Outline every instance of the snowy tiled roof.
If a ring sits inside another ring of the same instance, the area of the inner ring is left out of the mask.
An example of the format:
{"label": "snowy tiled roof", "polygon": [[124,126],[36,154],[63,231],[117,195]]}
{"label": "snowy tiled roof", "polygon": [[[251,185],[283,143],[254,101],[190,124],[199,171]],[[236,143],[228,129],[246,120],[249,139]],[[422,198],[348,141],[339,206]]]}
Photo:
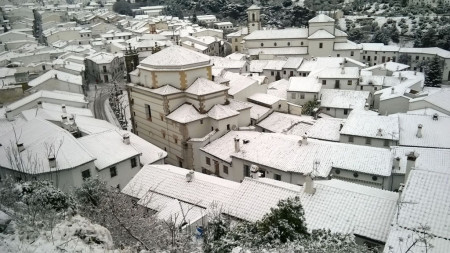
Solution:
{"label": "snowy tiled roof", "polygon": [[230,108],[227,106],[216,104],[208,111],[207,115],[211,118],[215,120],[219,120],[235,116],[239,115],[239,112]]}
{"label": "snowy tiled roof", "polygon": [[341,131],[341,134],[347,135],[367,137],[380,139],[399,140],[399,121],[397,115],[385,116],[362,114],[357,110],[351,112],[344,125]]}
{"label": "snowy tiled roof", "polygon": [[336,37],[327,31],[322,29],[315,32],[307,38],[310,39],[333,39]]}
{"label": "snowy tiled roof", "polygon": [[300,116],[288,114],[278,112],[274,112],[263,120],[256,125],[271,132],[293,134],[289,132],[294,128],[298,129],[301,125],[303,131],[297,132],[299,136],[305,135],[306,130],[313,125],[314,121],[313,117],[309,116]]}
{"label": "snowy tiled roof", "polygon": [[359,78],[359,68],[357,67],[346,67],[342,68],[338,67],[340,68],[327,68],[318,73],[317,76],[320,78],[331,78],[342,79],[340,78],[349,79],[355,79]]}
{"label": "snowy tiled roof", "polygon": [[205,114],[200,114],[195,107],[189,104],[184,104],[178,108],[168,115],[167,118],[176,122],[181,123],[187,123],[206,118],[208,116]]}
{"label": "snowy tiled roof", "polygon": [[334,45],[334,50],[358,50],[361,48],[356,43],[349,41],[345,42],[335,42]]}
{"label": "snowy tiled roof", "polygon": [[[449,96],[450,98],[450,90],[442,90],[444,91],[434,93],[429,95],[422,99],[425,101],[431,104],[443,109],[447,111],[450,111],[450,101]],[[412,103],[416,100],[414,99],[413,99],[409,101]]]}
{"label": "snowy tiled roof", "polygon": [[45,99],[60,100],[62,105],[65,101],[77,102],[81,104],[86,104],[87,106],[88,102],[85,99],[84,95],[76,93],[73,93],[61,91],[52,91],[42,90],[28,96],[14,102],[8,105],[7,108],[8,109],[14,110],[22,106],[32,102],[41,100],[45,101]]}
{"label": "snowy tiled roof", "polygon": [[369,67],[363,70],[373,71],[371,70],[382,69],[392,71],[392,72],[397,71],[401,71],[406,69],[409,68],[409,65],[407,65],[395,62],[387,62],[385,63],[376,65]]}
{"label": "snowy tiled roof", "polygon": [[342,90],[332,89],[321,89],[321,107],[340,108],[357,109],[363,109],[369,96],[370,92],[368,91]]}
{"label": "snowy tiled roof", "polygon": [[450,174],[446,173],[440,173],[418,170],[412,170],[406,184],[400,200],[403,204],[399,207],[398,216],[394,219],[393,224],[398,224],[398,226],[408,229],[417,229],[422,225],[430,227],[428,233],[446,240],[450,240],[450,214],[449,210],[450,196]]}
{"label": "snowy tiled roof", "polygon": [[450,58],[450,51],[445,50],[437,47],[425,48],[407,48],[403,47],[399,49],[400,53],[403,53],[424,54],[437,55],[444,58]]}
{"label": "snowy tiled roof", "polygon": [[[338,168],[370,174],[384,176],[390,176],[392,163],[390,151],[386,149],[331,142],[327,142],[316,140],[308,140],[308,144],[299,146],[299,142],[302,138],[298,136],[275,133],[248,133],[231,131],[219,139],[200,149],[227,162],[231,162],[231,156],[283,171],[305,174],[313,172],[315,165],[317,172],[317,176],[324,177],[328,176],[332,168]],[[234,152],[234,138],[251,140],[246,144],[241,145],[240,152]],[[320,165],[315,164],[318,160]]]}
{"label": "snowy tiled roof", "polygon": [[150,92],[155,93],[161,95],[170,95],[178,93],[180,93],[184,92],[170,85],[164,85],[164,86],[154,89],[149,89]]}
{"label": "snowy tiled roof", "polygon": [[378,189],[337,180],[315,181],[316,192],[312,195],[304,193],[303,187],[265,178],[257,179],[246,178],[232,196],[230,203],[224,211],[229,214],[244,220],[251,221],[259,220],[282,200],[290,197],[299,196],[304,210],[306,223],[309,231],[316,229],[329,229],[333,232],[350,233],[382,242],[386,241],[391,221],[394,215],[398,194]]}
{"label": "snowy tiled roof", "polygon": [[[438,120],[433,120],[433,116],[425,115],[399,114],[400,132],[400,136],[399,145],[404,146],[430,147],[439,148],[450,148],[450,135],[448,130],[450,125],[450,117],[446,116],[442,116],[438,117]],[[417,137],[418,126],[422,124],[421,137]]]}
{"label": "snowy tiled roof", "polygon": [[52,104],[46,103],[42,103],[42,108],[35,108],[27,110],[21,111],[21,115],[28,121],[35,118],[38,118],[51,121],[57,121],[57,122],[61,121],[61,117],[63,114],[67,115],[67,114],[76,116],[94,117],[90,109],[85,108],[81,108],[66,106],[67,113],[63,113],[62,110],[61,105]]}
{"label": "snowy tiled roof", "polygon": [[282,67],[285,69],[296,69],[300,67],[301,63],[302,63],[304,58],[300,57],[289,57],[286,61],[285,65]]}
{"label": "snowy tiled roof", "polygon": [[193,178],[190,183],[186,179],[186,174],[190,171],[185,169],[169,165],[147,165],[142,168],[128,184],[123,188],[122,193],[141,199],[150,192],[153,192],[191,204],[205,208],[208,208],[214,202],[221,204],[228,202],[233,192],[239,187],[239,183],[234,182],[200,173],[194,172]]}
{"label": "snowy tiled roof", "polygon": [[265,65],[263,69],[266,70],[282,70],[285,65],[287,62],[288,61],[280,60],[268,60],[266,65]]}
{"label": "snowy tiled roof", "polygon": [[247,41],[254,40],[267,40],[288,39],[292,39],[307,38],[308,36],[308,29],[306,28],[288,28],[290,29],[270,30],[257,30],[253,32],[249,35],[243,38]]}
{"label": "snowy tiled roof", "polygon": [[112,124],[107,121],[93,118],[94,117],[76,116],[75,119],[74,119],[76,123],[79,130],[84,134],[88,135],[92,134],[99,133],[109,130],[119,130],[118,127]]}
{"label": "snowy tiled roof", "polygon": [[133,145],[128,145],[123,142],[122,134],[120,132],[113,130],[109,130],[101,133],[93,134],[79,138],[78,140],[96,159],[94,162],[97,169],[102,170],[118,163],[139,155],[141,154],[135,149]]}
{"label": "snowy tiled roof", "polygon": [[34,79],[30,81],[29,81],[28,85],[32,87],[34,87],[50,79],[57,79],[62,81],[79,85],[82,85],[82,77],[79,75],[74,75],[66,72],[55,70],[51,70]]}
{"label": "snowy tiled roof", "polygon": [[199,96],[215,93],[229,89],[230,88],[224,85],[218,84],[205,78],[201,77],[199,77],[190,85],[188,89],[185,90],[186,93]]}
{"label": "snowy tiled roof", "polygon": [[[65,170],[75,168],[91,161],[95,159],[70,133],[54,124],[44,120],[38,119],[34,119],[20,125],[16,125],[15,129],[5,133],[0,138],[0,167],[8,168],[20,171],[25,171],[29,174],[38,174],[51,172],[56,170]],[[20,153],[22,168],[18,167],[17,163],[10,164],[8,157],[9,150],[17,150],[16,143],[23,143],[25,150]],[[56,157],[57,168],[50,168],[48,158],[55,155],[56,150],[58,150]]]}
{"label": "snowy tiled roof", "polygon": [[399,168],[397,167],[394,168],[393,172],[400,173],[405,173],[406,169],[407,155],[414,151],[418,156],[415,162],[415,168],[417,169],[435,172],[450,174],[450,149],[421,148],[417,147],[404,147],[399,146],[395,147],[392,147],[391,151],[394,158],[400,158],[399,164]]}
{"label": "snowy tiled roof", "polygon": [[382,43],[361,43],[362,47],[362,50],[369,51],[387,51],[398,52],[400,49],[400,47],[392,45],[385,45]]}
{"label": "snowy tiled roof", "polygon": [[340,137],[340,131],[341,125],[345,122],[343,119],[335,118],[319,118],[314,124],[314,125],[309,128],[307,132],[307,136],[311,138],[322,140],[333,141],[339,141]]}
{"label": "snowy tiled roof", "polygon": [[250,102],[254,102],[259,103],[270,106],[282,100],[280,97],[275,96],[263,93],[257,93],[253,95],[247,98]]}
{"label": "snowy tiled roof", "polygon": [[248,103],[252,106],[250,110],[250,115],[251,119],[259,120],[260,119],[266,115],[273,110],[267,107],[252,103]]}
{"label": "snowy tiled roof", "polygon": [[96,63],[97,64],[108,64],[112,62],[116,57],[118,57],[117,55],[105,52],[99,52],[97,53],[96,53],[86,57],[86,59],[90,60]]}
{"label": "snowy tiled roof", "polygon": [[324,14],[321,14],[317,15],[317,16],[313,18],[308,21],[310,23],[323,23],[330,22],[334,22],[336,21],[332,18]]}
{"label": "snowy tiled roof", "polygon": [[121,135],[128,134],[130,137],[130,142],[133,147],[141,154],[140,158],[140,162],[145,165],[147,164],[151,164],[156,162],[167,157],[167,152],[154,145],[138,136],[128,131],[120,131]]}
{"label": "snowy tiled roof", "polygon": [[243,76],[239,74],[227,71],[221,76],[224,78],[229,80],[229,85],[227,85],[231,88],[228,90],[228,94],[232,96],[252,85],[256,83],[257,83],[257,81],[251,78]]}
{"label": "snowy tiled roof", "polygon": [[249,109],[253,106],[249,103],[233,99],[229,99],[229,104],[227,106],[232,109],[238,111],[240,111],[245,109]]}
{"label": "snowy tiled roof", "polygon": [[219,67],[226,69],[240,69],[244,67],[246,63],[246,61],[244,60],[235,60],[227,58],[219,57],[212,56],[211,59],[214,65],[214,66]]}
{"label": "snowy tiled roof", "polygon": [[171,46],[160,51],[148,57],[139,63],[143,66],[158,69],[169,69],[186,68],[198,66],[206,66],[210,64],[210,57],[201,53],[196,52],[192,50],[178,46]]}
{"label": "snowy tiled roof", "polygon": [[280,80],[273,82],[268,85],[267,94],[278,97],[282,99],[287,100],[287,90],[289,85],[289,81],[285,79],[280,79]]}
{"label": "snowy tiled roof", "polygon": [[322,86],[322,85],[317,78],[313,77],[291,77],[289,80],[289,86],[288,91],[295,92],[306,92],[317,93],[321,90]]}

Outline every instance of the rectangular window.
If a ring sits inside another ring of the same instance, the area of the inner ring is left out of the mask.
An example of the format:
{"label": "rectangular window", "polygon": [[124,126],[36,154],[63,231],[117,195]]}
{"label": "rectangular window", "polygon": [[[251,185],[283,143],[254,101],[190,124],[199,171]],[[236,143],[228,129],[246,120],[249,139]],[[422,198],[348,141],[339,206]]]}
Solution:
{"label": "rectangular window", "polygon": [[228,132],[230,129],[231,131],[230,124],[227,124],[227,128]]}
{"label": "rectangular window", "polygon": [[250,177],[250,167],[248,165],[244,165],[244,177]]}
{"label": "rectangular window", "polygon": [[277,174],[274,174],[274,179],[280,181],[281,181],[281,175]]}
{"label": "rectangular window", "polygon": [[326,111],[330,111],[330,107],[329,109],[327,106]]}
{"label": "rectangular window", "polygon": [[117,176],[117,172],[116,167],[112,167],[110,168],[110,172],[111,178],[112,178],[116,176]]}
{"label": "rectangular window", "polygon": [[133,158],[129,161],[131,161],[131,168],[135,168],[137,166],[137,162],[136,158]]}
{"label": "rectangular window", "polygon": [[292,78],[293,74],[293,71],[290,71],[290,75]]}
{"label": "rectangular window", "polygon": [[335,80],[335,88],[338,89],[340,88],[340,80]]}
{"label": "rectangular window", "polygon": [[271,71],[271,76],[274,76],[274,71]]}
{"label": "rectangular window", "polygon": [[348,138],[348,142],[351,143],[355,142],[354,141],[354,137],[353,136],[349,136]]}
{"label": "rectangular window", "polygon": [[365,144],[366,143],[368,145],[372,144],[371,143],[371,138],[366,138]]}
{"label": "rectangular window", "polygon": [[350,80],[348,80],[347,84],[350,85],[352,85],[352,81]]}
{"label": "rectangular window", "polygon": [[384,145],[385,147],[389,147],[389,140],[384,140]]}
{"label": "rectangular window", "polygon": [[344,109],[343,113],[345,114],[343,115],[348,115],[348,109]]}
{"label": "rectangular window", "polygon": [[286,70],[285,71],[284,69],[283,74],[286,75]]}
{"label": "rectangular window", "polygon": [[415,56],[417,57],[414,59],[419,60],[419,56]]}
{"label": "rectangular window", "polygon": [[319,43],[319,48],[323,48],[323,43]]}
{"label": "rectangular window", "polygon": [[145,111],[147,119],[151,121],[151,117],[152,118],[150,105],[146,104],[145,105]]}
{"label": "rectangular window", "polygon": [[337,54],[337,57],[340,57],[340,54]]}
{"label": "rectangular window", "polygon": [[300,99],[305,99],[305,94],[304,93],[300,93]]}
{"label": "rectangular window", "polygon": [[322,80],[322,85],[326,85],[326,80]]}
{"label": "rectangular window", "polygon": [[294,99],[296,98],[296,93],[292,92],[294,93],[291,93],[291,98]]}
{"label": "rectangular window", "polygon": [[84,180],[91,177],[91,174],[89,169],[82,171],[82,176],[83,180]]}
{"label": "rectangular window", "polygon": [[211,162],[209,157],[206,157],[206,163],[207,165],[211,165]]}
{"label": "rectangular window", "polygon": [[367,59],[366,58],[366,56],[363,56],[363,60]]}
{"label": "rectangular window", "polygon": [[106,73],[107,71],[107,70],[106,66],[103,66],[103,72]]}
{"label": "rectangular window", "polygon": [[223,172],[224,174],[228,174],[228,167],[224,165],[223,168]]}
{"label": "rectangular window", "polygon": [[351,56],[354,56],[354,51],[351,51]]}

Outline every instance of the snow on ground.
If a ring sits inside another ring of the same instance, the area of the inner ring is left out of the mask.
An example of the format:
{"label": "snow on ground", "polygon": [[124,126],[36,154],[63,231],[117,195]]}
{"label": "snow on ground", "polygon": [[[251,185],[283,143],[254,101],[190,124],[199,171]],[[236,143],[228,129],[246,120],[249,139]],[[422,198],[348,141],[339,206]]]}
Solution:
{"label": "snow on ground", "polygon": [[[0,233],[0,252],[21,252],[26,253],[30,252],[38,253],[67,252],[120,252],[117,250],[113,250],[114,246],[110,232],[105,228],[97,224],[93,224],[87,219],[78,215],[61,222],[54,227],[52,231],[43,231],[34,241],[29,241],[26,239],[26,235],[20,235],[17,229],[15,229],[15,233],[9,234]],[[15,227],[14,221],[9,225]]]}

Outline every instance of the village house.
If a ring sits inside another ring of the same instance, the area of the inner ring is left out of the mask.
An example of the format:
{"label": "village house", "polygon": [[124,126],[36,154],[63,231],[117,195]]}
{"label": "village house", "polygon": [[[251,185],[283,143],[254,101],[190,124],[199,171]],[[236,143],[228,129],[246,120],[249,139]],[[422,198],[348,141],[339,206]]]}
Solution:
{"label": "village house", "polygon": [[122,79],[124,76],[124,70],[123,54],[114,54],[103,52],[99,52],[88,56],[85,60],[85,68],[86,80],[90,82],[99,83],[107,83]]}

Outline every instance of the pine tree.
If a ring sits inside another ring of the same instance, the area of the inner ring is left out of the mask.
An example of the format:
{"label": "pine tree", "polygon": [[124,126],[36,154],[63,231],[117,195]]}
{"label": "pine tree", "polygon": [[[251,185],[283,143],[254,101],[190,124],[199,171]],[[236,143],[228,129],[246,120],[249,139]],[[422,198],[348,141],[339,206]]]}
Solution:
{"label": "pine tree", "polygon": [[425,81],[425,85],[427,86],[431,86],[435,87],[438,86],[439,88],[442,82],[442,63],[438,56],[437,55],[433,57],[433,58],[429,63],[427,68]]}

